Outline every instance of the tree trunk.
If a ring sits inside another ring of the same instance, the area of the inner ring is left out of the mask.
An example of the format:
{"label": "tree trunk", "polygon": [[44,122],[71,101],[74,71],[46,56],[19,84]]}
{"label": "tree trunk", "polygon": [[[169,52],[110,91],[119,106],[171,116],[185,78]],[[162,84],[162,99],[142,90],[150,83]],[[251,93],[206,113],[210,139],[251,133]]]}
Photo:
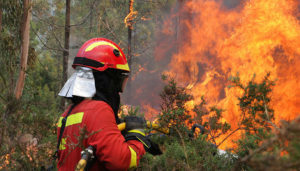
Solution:
{"label": "tree trunk", "polygon": [[[131,67],[131,59],[132,61],[131,57],[132,58],[131,54],[131,50],[132,30],[133,26],[132,28],[132,21],[128,21],[131,23],[128,25],[128,53],[127,55],[129,67]],[[129,0],[129,13],[132,13],[133,9],[133,2],[134,2],[133,0]]]}
{"label": "tree trunk", "polygon": [[0,33],[2,30],[2,2],[0,2]]}
{"label": "tree trunk", "polygon": [[[66,5],[65,22],[65,40],[64,44],[63,59],[63,74],[62,87],[67,80],[68,74],[68,65],[69,49],[70,31],[70,0],[66,0]],[[62,98],[61,103],[61,109],[64,109],[65,107],[65,100],[66,99]]]}
{"label": "tree trunk", "polygon": [[27,64],[28,57],[29,43],[30,24],[31,16],[31,0],[23,0],[23,23],[21,27],[22,32],[21,39],[22,43],[21,44],[21,62],[19,75],[15,89],[15,95],[16,99],[20,99],[21,96],[23,91],[26,74]]}
{"label": "tree trunk", "polygon": [[[132,27],[132,22],[130,19],[128,26],[128,43],[127,56],[129,68],[131,68],[132,60],[132,56],[131,52],[132,46],[132,31],[133,25]],[[131,92],[131,83],[132,81],[130,76],[127,84],[127,92],[130,96]],[[129,14],[133,12],[133,6],[134,0],[129,0]],[[131,99],[129,95],[127,101],[128,105],[129,104],[131,103]]]}

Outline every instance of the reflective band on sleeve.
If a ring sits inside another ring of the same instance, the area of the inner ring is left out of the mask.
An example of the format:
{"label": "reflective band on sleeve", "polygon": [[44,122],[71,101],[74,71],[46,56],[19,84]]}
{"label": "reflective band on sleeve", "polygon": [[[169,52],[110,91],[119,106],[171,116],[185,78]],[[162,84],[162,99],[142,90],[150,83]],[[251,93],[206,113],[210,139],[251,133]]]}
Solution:
{"label": "reflective band on sleeve", "polygon": [[129,147],[131,154],[131,159],[129,167],[129,169],[134,168],[138,167],[137,166],[137,155],[135,151],[129,146]]}
{"label": "reflective band on sleeve", "polygon": [[[80,113],[73,114],[69,116],[68,115],[67,121],[65,127],[72,125],[81,123],[83,118],[84,112],[80,112]],[[58,127],[61,127],[62,125],[62,119],[65,117],[60,117],[58,124]]]}
{"label": "reflective band on sleeve", "polygon": [[136,137],[141,143],[144,143],[142,144],[148,148],[150,147],[142,140],[138,137]]}
{"label": "reflective band on sleeve", "polygon": [[130,71],[128,64],[128,63],[124,64],[116,64],[116,68],[119,69],[123,70]]}
{"label": "reflective band on sleeve", "polygon": [[128,132],[141,134],[141,135],[145,136],[145,133],[139,130],[136,129],[132,130],[128,131]]}

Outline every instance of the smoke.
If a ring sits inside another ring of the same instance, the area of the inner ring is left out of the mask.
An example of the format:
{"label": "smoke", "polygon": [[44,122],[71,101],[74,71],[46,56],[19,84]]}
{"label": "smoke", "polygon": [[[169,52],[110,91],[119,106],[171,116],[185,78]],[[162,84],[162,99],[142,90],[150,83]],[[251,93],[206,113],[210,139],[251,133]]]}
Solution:
{"label": "smoke", "polygon": [[[179,10],[178,3],[168,9],[162,8],[166,12],[159,12],[160,14],[163,13],[164,16],[162,20],[155,20],[156,30],[153,30],[154,40],[146,51],[141,53],[141,56],[135,57],[136,61],[135,65],[141,66],[131,75],[132,79],[129,87],[122,93],[121,100],[122,104],[137,106],[141,107],[141,111],[147,113],[152,108],[151,112],[160,110],[161,99],[159,95],[163,88],[164,84],[161,78],[163,72],[167,69],[173,55],[178,54],[178,41],[174,34],[178,27],[176,23],[176,16]],[[137,43],[135,49],[141,49]],[[167,26],[169,22],[170,26]]]}
{"label": "smoke", "polygon": [[[141,71],[133,75],[134,79],[132,80],[128,91],[125,91],[122,95],[122,103],[125,104],[135,106],[141,106],[142,111],[147,111],[142,107],[146,105],[150,106],[159,111],[161,101],[159,95],[162,90],[164,84],[161,79],[161,75],[170,69],[172,57],[180,53],[182,49],[191,43],[191,36],[190,31],[193,18],[195,14],[186,8],[192,8],[186,6],[186,1],[177,1],[165,15],[162,21],[156,22],[157,28],[154,32],[155,38],[155,46],[149,51],[153,51],[153,56],[147,56],[143,54],[138,57],[138,63],[141,67]],[[186,80],[192,79],[195,83],[201,81],[205,72],[203,68],[205,68],[205,64],[198,62],[194,69],[190,69],[191,61],[184,61],[184,58],[180,68],[177,72],[171,74],[171,76],[178,77],[185,76],[185,78],[180,78],[177,80],[185,80],[178,82],[180,86],[187,86]],[[215,0],[221,2],[222,7],[231,10],[238,7],[245,0],[227,0],[225,1]],[[225,90],[220,90],[218,97],[218,99],[225,96]],[[214,54],[210,54],[208,50],[206,55],[212,58]],[[198,73],[194,73],[196,69]],[[179,75],[178,72],[182,72]]]}

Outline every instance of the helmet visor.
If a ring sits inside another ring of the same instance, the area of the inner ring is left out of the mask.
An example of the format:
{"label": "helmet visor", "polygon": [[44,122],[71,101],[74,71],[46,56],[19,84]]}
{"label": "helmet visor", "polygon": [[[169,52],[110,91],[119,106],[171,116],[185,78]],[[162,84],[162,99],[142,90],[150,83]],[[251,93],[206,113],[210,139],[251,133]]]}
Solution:
{"label": "helmet visor", "polygon": [[129,77],[129,73],[122,73],[120,77],[121,81],[121,91],[119,92],[123,92],[127,84]]}

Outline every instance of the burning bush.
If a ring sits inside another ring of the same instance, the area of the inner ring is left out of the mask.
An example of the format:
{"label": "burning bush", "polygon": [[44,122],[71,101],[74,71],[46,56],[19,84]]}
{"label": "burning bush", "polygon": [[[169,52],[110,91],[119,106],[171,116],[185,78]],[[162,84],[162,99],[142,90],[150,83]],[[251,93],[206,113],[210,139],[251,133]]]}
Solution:
{"label": "burning bush", "polygon": [[[164,88],[161,94],[162,100],[162,112],[159,116],[158,120],[161,125],[169,127],[171,131],[170,136],[152,135],[153,140],[159,143],[164,151],[163,155],[154,157],[148,154],[142,159],[140,167],[144,170],[233,170],[276,170],[295,169],[300,166],[299,158],[300,150],[299,135],[300,131],[299,126],[299,118],[291,122],[283,121],[280,128],[273,124],[274,118],[273,111],[270,106],[271,99],[270,94],[275,83],[269,79],[269,74],[260,82],[256,82],[255,77],[245,85],[241,83],[238,75],[230,78],[233,87],[241,89],[242,94],[237,105],[241,108],[239,124],[239,128],[232,130],[229,124],[222,120],[222,110],[215,106],[211,107],[207,107],[203,96],[201,103],[194,106],[192,111],[187,108],[185,104],[194,98],[183,88],[178,86],[172,78],[163,77],[167,84]],[[227,138],[232,136],[239,131],[240,138],[236,142],[236,147],[233,151],[229,151],[221,153],[222,150],[216,148],[221,144],[231,140]],[[197,134],[193,137],[190,130],[192,123],[197,123],[204,127],[204,134]]]}
{"label": "burning bush", "polygon": [[[206,109],[204,100],[194,108],[195,115],[191,116],[191,110],[185,105],[194,98],[189,94],[185,88],[178,86],[174,79],[163,75],[163,79],[167,82],[160,95],[162,99],[161,113],[158,117],[158,122],[164,127],[170,127],[170,136],[160,136],[154,135],[153,139],[160,143],[164,151],[164,155],[153,157],[147,154],[143,159],[141,163],[141,168],[148,170],[152,169],[157,170],[172,170],[176,169],[191,170],[229,170],[233,168],[233,164],[235,159],[233,155],[229,153],[226,154],[226,157],[218,153],[215,140],[220,134],[225,133],[230,129],[230,125],[226,123],[220,122],[222,115],[222,110],[212,106],[209,111]],[[191,129],[196,122],[200,123],[199,126],[203,127],[201,131],[207,134],[195,134]],[[209,116],[206,119],[205,116]]]}

